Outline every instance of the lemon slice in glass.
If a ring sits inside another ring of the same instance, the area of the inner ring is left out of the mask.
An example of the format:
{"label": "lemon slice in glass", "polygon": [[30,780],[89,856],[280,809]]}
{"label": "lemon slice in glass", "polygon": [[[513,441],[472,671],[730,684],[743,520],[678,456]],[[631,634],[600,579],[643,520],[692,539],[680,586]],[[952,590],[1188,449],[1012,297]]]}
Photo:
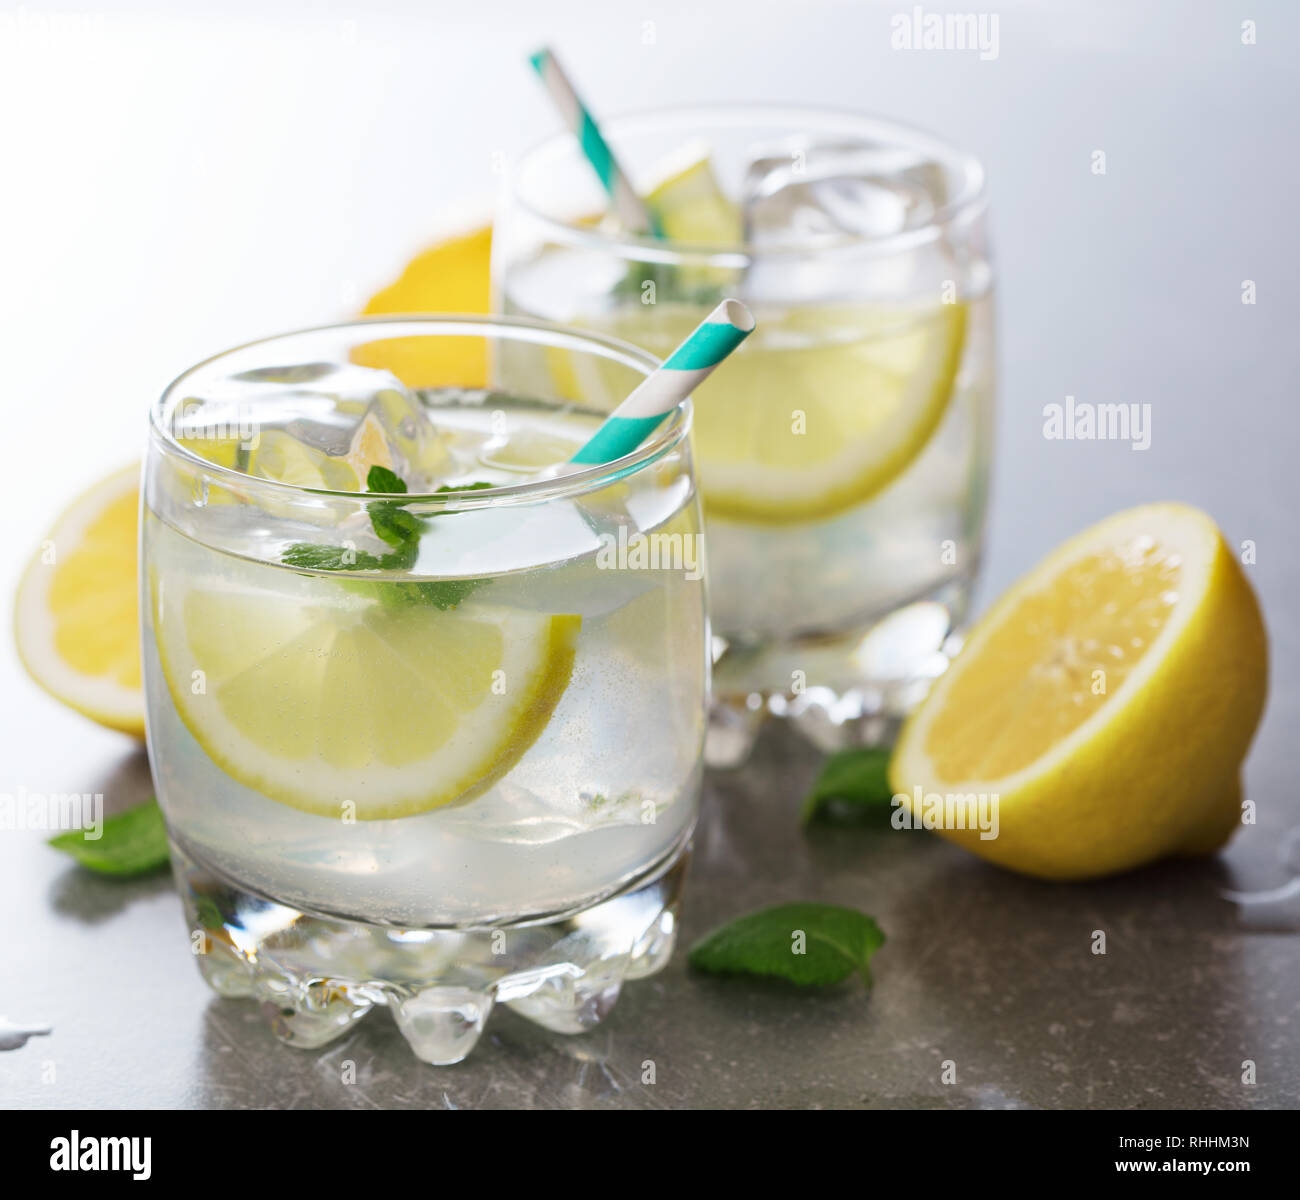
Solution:
{"label": "lemon slice in glass", "polygon": [[[694,436],[707,515],[758,524],[800,522],[830,517],[881,492],[914,461],[941,423],[952,396],[964,340],[967,310],[960,304],[927,306],[857,305],[807,307],[780,313],[758,313],[758,329],[725,366],[695,391]],[[621,321],[616,334],[664,357],[688,333],[699,316],[692,310],[659,304]]]}
{"label": "lemon slice in glass", "polygon": [[580,616],[536,614],[496,606],[463,604],[450,611],[426,604],[384,606],[358,593],[363,589],[310,578],[298,592],[186,585],[182,579],[153,584],[155,628],[163,673],[182,721],[212,760],[239,782],[279,802],[322,816],[340,818],[351,801],[358,819],[390,819],[425,812],[479,792],[511,769],[544,729],[571,678]]}

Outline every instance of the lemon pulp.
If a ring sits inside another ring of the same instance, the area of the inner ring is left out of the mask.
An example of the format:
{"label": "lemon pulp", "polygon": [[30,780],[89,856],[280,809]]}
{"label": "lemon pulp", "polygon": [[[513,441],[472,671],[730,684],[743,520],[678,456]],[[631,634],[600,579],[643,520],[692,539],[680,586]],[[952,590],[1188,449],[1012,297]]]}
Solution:
{"label": "lemon pulp", "polygon": [[1079,879],[1120,871],[1169,855],[1210,853],[1224,843],[1242,823],[1239,771],[1264,706],[1267,687],[1267,639],[1257,601],[1239,563],[1209,516],[1183,504],[1153,504],[1121,512],[1067,541],[1006,593],[972,631],[964,648],[903,728],[890,765],[890,783],[918,816],[929,794],[996,796],[1000,818],[996,837],[968,828],[940,828],[941,835],[1002,866],[1049,879]]}
{"label": "lemon pulp", "polygon": [[137,529],[139,468],[133,466],[118,472],[93,487],[71,504],[55,525],[22,575],[15,607],[15,636],[20,658],[36,682],[57,699],[103,725],[141,737],[144,731],[137,591]]}
{"label": "lemon pulp", "polygon": [[[875,496],[899,476],[924,449],[948,410],[961,357],[967,312],[964,304],[943,305],[851,305],[802,308],[783,313],[759,313],[758,329],[721,370],[695,391],[694,441],[700,464],[701,491],[708,515],[762,524],[798,522],[828,517]],[[661,303],[616,322],[614,333],[663,357],[692,329],[701,314]]]}
{"label": "lemon pulp", "polygon": [[955,678],[946,709],[929,729],[925,748],[941,779],[1001,779],[1036,761],[1098,711],[1121,687],[1164,628],[1179,598],[1181,556],[1146,535],[1136,535],[1126,543],[1088,554],[1065,567],[1044,589],[1023,595],[984,645],[980,667]]}

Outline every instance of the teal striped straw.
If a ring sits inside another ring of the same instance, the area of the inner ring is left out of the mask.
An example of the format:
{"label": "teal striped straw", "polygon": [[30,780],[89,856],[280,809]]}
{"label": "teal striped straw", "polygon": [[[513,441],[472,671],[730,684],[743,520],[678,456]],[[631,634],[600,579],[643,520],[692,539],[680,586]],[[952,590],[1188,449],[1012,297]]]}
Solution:
{"label": "teal striped straw", "polygon": [[615,410],[570,460],[573,464],[605,464],[630,453],[739,346],[755,328],[755,319],[744,304],[734,299],[725,299]]}
{"label": "teal striped straw", "polygon": [[658,218],[637,193],[619,164],[590,112],[581,100],[567,75],[549,48],[545,47],[530,55],[530,61],[566,122],[577,138],[583,153],[591,165],[608,195],[619,219],[629,231],[663,237],[663,231]]}

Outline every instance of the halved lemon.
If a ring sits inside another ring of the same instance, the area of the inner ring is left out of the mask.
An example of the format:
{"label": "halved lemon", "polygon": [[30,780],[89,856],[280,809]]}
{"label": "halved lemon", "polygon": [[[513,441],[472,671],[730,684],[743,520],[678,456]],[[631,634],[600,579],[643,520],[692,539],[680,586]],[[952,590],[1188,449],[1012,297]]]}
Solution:
{"label": "halved lemon", "polygon": [[174,575],[152,584],[155,627],[162,669],[179,716],[209,757],[233,778],[275,800],[318,815],[340,818],[351,801],[358,819],[389,819],[425,812],[471,795],[506,774],[542,732],[571,678],[580,616],[545,615],[467,602],[450,611],[425,603],[389,607],[363,595],[365,589],[312,578],[295,590],[194,584]]}
{"label": "halved lemon", "polygon": [[[758,328],[734,356],[695,392],[694,436],[706,514],[754,523],[804,522],[831,516],[878,493],[903,472],[926,446],[948,410],[961,357],[967,314],[964,304],[924,306],[824,306],[758,315]],[[691,331],[699,313],[657,304],[620,323],[616,334],[664,357]]]}
{"label": "halved lemon", "polygon": [[21,578],[15,604],[15,636],[20,659],[35,681],[55,698],[105,726],[140,737],[144,734],[137,590],[138,466],[130,466],[99,482],[72,503],[46,537]]}
{"label": "halved lemon", "polygon": [[1177,504],[1153,504],[1121,512],[1069,540],[1008,591],[972,632],[966,645],[902,731],[889,772],[894,792],[907,796],[915,818],[938,814],[936,799],[984,795],[997,797],[997,836],[983,839],[978,829],[938,828],[941,835],[1002,866],[1045,879],[1077,879],[1117,872],[1169,855],[1212,853],[1241,825],[1239,769],[1263,709],[1267,688],[1267,639],[1256,597],[1214,521],[1197,509]]}
{"label": "halved lemon", "polygon": [[[484,227],[437,244],[415,256],[396,281],[373,296],[364,307],[363,314],[403,314],[429,312],[490,313],[490,283],[491,227]],[[407,386],[419,388],[445,386],[486,387],[488,371],[487,344],[482,337],[439,336],[381,339],[357,348],[352,357],[359,364],[388,369]]]}

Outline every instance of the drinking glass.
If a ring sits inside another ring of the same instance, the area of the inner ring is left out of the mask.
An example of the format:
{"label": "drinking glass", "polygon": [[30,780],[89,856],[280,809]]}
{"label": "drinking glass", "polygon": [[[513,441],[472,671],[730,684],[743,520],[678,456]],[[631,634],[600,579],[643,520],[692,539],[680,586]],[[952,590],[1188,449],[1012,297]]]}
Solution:
{"label": "drinking glass", "polygon": [[589,376],[629,391],[655,366],[652,357],[610,339],[528,320],[429,317],[354,322],[276,337],[218,355],[177,378],[153,408],[144,487],[141,582],[148,747],[198,966],[216,992],[260,999],[277,1036],[296,1046],[322,1046],[377,1006],[387,1006],[416,1055],[432,1064],[458,1061],[471,1050],[496,1002],[559,1032],[582,1032],[605,1017],[624,983],[662,968],[672,950],[680,887],[698,802],[710,658],[686,403],[637,451],[607,465],[556,472],[601,421],[581,382]]}
{"label": "drinking glass", "polygon": [[[983,171],[977,162],[934,137],[892,123],[837,113],[751,107],[667,111],[607,121],[602,128],[634,187],[658,211],[667,239],[629,232],[607,215],[595,174],[568,132],[530,151],[514,166],[494,235],[493,284],[497,309],[609,332],[663,356],[722,295],[739,296],[757,316],[758,328],[720,372],[697,389],[693,432],[710,558],[710,609],[717,654],[709,760],[721,764],[743,760],[765,714],[791,718],[825,748],[888,737],[894,721],[915,705],[958,647],[982,545],[994,400],[994,322]],[[616,403],[614,389],[605,389],[600,404]]]}

